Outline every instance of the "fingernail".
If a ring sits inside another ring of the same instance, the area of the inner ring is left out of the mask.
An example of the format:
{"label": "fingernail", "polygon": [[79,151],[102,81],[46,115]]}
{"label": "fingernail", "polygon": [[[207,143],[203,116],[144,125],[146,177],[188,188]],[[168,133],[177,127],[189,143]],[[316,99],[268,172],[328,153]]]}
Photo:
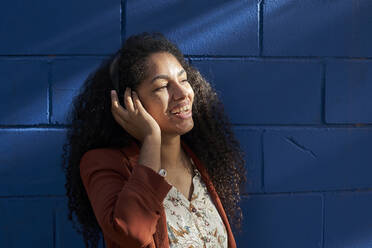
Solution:
{"label": "fingernail", "polygon": [[114,95],[115,94],[115,90],[111,90],[111,95]]}

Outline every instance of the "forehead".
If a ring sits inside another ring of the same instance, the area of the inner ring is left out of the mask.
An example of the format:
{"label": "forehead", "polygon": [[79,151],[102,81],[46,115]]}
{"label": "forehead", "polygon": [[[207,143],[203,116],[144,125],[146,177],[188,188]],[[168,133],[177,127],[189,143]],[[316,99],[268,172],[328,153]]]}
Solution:
{"label": "forehead", "polygon": [[175,75],[177,75],[178,72],[183,69],[182,65],[179,62],[176,57],[175,58],[172,54],[165,52],[160,52],[158,53],[150,54],[146,61],[147,63],[147,74],[150,76],[157,76],[154,74],[166,74],[170,76]]}

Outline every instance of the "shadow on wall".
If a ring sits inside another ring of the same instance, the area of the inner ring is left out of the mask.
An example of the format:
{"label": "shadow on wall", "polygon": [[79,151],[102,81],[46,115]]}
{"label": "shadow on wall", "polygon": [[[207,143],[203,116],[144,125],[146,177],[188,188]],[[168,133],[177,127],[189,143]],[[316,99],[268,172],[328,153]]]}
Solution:
{"label": "shadow on wall", "polygon": [[57,54],[61,55],[70,54],[105,54],[114,52],[120,45],[121,33],[120,28],[121,24],[120,5],[120,1],[79,1],[67,0],[62,3],[58,3],[51,1],[31,1],[15,0],[1,5],[2,13],[0,17],[0,23],[7,23],[7,25],[0,26],[0,37],[7,37],[0,43],[0,54],[17,54],[22,55]]}
{"label": "shadow on wall", "polygon": [[263,55],[268,56],[339,56],[372,57],[372,50],[370,45],[372,41],[372,33],[368,30],[372,23],[372,18],[370,14],[372,7],[372,1],[352,1],[348,0],[328,1],[307,1],[285,0],[264,0],[263,11]]}
{"label": "shadow on wall", "polygon": [[0,125],[28,125],[44,123],[48,124],[48,66],[46,61],[31,59],[6,59],[0,60]]}
{"label": "shadow on wall", "polygon": [[192,55],[258,55],[257,18],[257,0],[233,1],[214,1],[212,6],[209,1],[198,1],[194,0],[190,1],[174,2],[164,1],[150,2],[143,0],[130,0],[127,2],[126,33],[127,37],[133,34],[145,31],[158,31],[164,33],[168,38],[176,43],[185,54]]}

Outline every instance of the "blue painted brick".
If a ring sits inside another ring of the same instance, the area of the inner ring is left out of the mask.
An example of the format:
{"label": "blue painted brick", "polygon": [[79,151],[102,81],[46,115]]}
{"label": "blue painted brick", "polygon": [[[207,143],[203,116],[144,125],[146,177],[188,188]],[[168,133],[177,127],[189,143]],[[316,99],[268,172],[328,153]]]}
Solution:
{"label": "blue painted brick", "polygon": [[369,57],[372,56],[372,33],[369,31],[372,24],[372,2],[368,0],[353,1],[347,0],[340,0],[336,1],[328,0],[314,0],[310,1],[294,0],[264,0],[263,23],[263,54],[271,56],[352,56],[360,57],[365,56]]}
{"label": "blue painted brick", "polygon": [[356,248],[367,248],[371,247],[372,241],[371,231],[372,229],[372,192],[351,192],[347,193],[343,192],[344,193],[332,193],[326,194],[325,203],[325,244],[324,248],[345,248],[349,247]]}
{"label": "blue painted brick", "polygon": [[[55,248],[66,248],[64,247],[73,248],[81,248],[85,247],[82,235],[77,233],[73,226],[72,222],[68,218],[68,201],[67,197],[62,197],[55,200],[55,214],[56,218],[55,223]],[[104,240],[101,235],[101,238],[98,243],[98,248],[102,248],[106,246],[104,246]]]}
{"label": "blue painted brick", "polygon": [[325,105],[326,113],[326,123],[372,123],[372,103],[371,99],[372,85],[372,62],[368,61],[340,60],[332,60],[327,63],[326,70],[326,101]]}
{"label": "blue painted brick", "polygon": [[233,122],[237,124],[316,124],[321,123],[321,65],[315,62],[301,61],[277,61],[255,60],[193,60],[192,64],[196,66],[211,84],[215,87],[223,102]]}
{"label": "blue painted brick", "polygon": [[126,10],[126,36],[145,31],[154,31],[161,32],[166,35],[169,39],[175,42],[185,54],[200,55],[258,55],[257,8],[257,0],[235,0],[231,1],[217,0],[212,2],[195,0],[183,1],[174,1],[166,0],[156,1],[134,0],[128,0]]}
{"label": "blue painted brick", "polygon": [[242,233],[236,235],[237,247],[264,248],[282,247],[289,248],[321,248],[322,236],[322,196],[314,194],[309,194],[301,195],[297,194],[295,195],[253,195],[248,198],[244,198],[242,206],[244,222],[243,223]]}
{"label": "blue painted brick", "polygon": [[56,245],[55,248],[74,247],[84,247],[83,236],[77,233],[77,232],[73,227],[72,222],[68,218],[68,210],[67,206],[68,206],[67,198],[63,197],[56,200],[55,213],[56,211],[56,235],[55,233],[56,241],[55,240]]}
{"label": "blue painted brick", "polygon": [[0,37],[3,37],[0,46],[0,54],[63,54],[67,53],[80,54],[105,54],[114,52],[120,45],[120,39],[121,35],[120,26],[121,21],[120,10],[120,1],[89,1],[85,0],[81,1],[67,0],[62,2],[37,0],[33,1],[13,0],[0,3],[1,16],[0,14],[0,23],[4,23],[0,28]]}
{"label": "blue painted brick", "polygon": [[0,243],[1,247],[7,247],[11,248],[20,247],[53,247],[53,231],[54,227],[53,220],[53,200],[46,198],[29,199],[25,198],[14,199],[0,198],[0,210],[1,214],[0,223]]}
{"label": "blue painted brick", "polygon": [[37,60],[8,59],[2,59],[0,62],[0,124],[3,125],[26,124],[33,124],[48,123],[48,114],[47,116],[48,106],[48,66],[46,62]]}
{"label": "blue painted brick", "polygon": [[67,113],[72,106],[71,104],[73,97],[77,95],[79,89],[83,84],[88,75],[94,71],[100,64],[104,60],[97,58],[80,58],[82,59],[77,58],[73,59],[62,59],[54,61],[52,67],[52,94],[53,98],[52,103],[52,117],[51,119],[52,123],[67,123],[66,116],[67,118]]}
{"label": "blue painted brick", "polygon": [[247,177],[246,189],[248,193],[255,192],[261,192],[262,184],[261,186],[262,180],[261,181],[262,172],[261,174],[262,168],[262,143],[261,138],[262,134],[261,131],[254,130],[250,130],[244,127],[235,127],[234,132],[237,138],[241,145],[242,150],[244,153],[244,158],[246,163]]}
{"label": "blue painted brick", "polygon": [[19,195],[32,195],[55,194],[65,194],[64,185],[64,173],[62,169],[62,145],[65,140],[65,131],[61,130],[23,129],[9,130],[4,129],[0,131],[0,159],[1,163],[0,176],[0,196]]}
{"label": "blue painted brick", "polygon": [[264,187],[267,192],[284,192],[316,190],[337,190],[361,188],[368,188],[372,187],[371,174],[372,174],[371,159],[372,133],[370,129],[325,128],[323,129],[297,129],[278,131],[271,130],[264,133]]}

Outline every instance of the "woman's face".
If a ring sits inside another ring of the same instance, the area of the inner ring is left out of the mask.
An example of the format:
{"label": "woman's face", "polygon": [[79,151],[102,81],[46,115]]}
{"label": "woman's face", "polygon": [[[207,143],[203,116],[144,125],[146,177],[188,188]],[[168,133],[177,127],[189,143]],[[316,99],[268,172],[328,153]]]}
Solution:
{"label": "woman's face", "polygon": [[142,103],[147,111],[158,123],[163,134],[174,135],[181,135],[191,130],[194,124],[192,117],[192,106],[194,98],[194,92],[187,80],[187,76],[186,72],[177,59],[172,54],[164,52],[159,52],[150,55],[147,59],[147,67],[148,69],[146,78],[141,82],[137,89],[137,92]]}

